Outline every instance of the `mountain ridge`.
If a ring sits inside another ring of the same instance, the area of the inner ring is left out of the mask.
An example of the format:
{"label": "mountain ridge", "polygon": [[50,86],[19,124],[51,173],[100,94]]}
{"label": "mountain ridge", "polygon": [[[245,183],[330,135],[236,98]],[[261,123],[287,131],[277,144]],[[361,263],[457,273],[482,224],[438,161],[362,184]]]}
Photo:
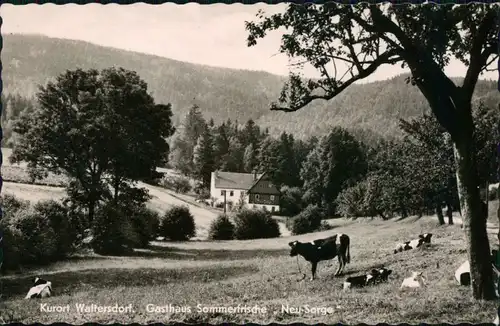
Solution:
{"label": "mountain ridge", "polygon": [[[278,98],[286,76],[275,75],[265,71],[225,68],[185,62],[156,55],[98,45],[84,41],[48,37],[37,34],[3,34],[2,62],[3,66],[2,75],[5,94],[14,93],[31,98],[37,90],[37,84],[44,84],[68,69],[88,68],[103,69],[114,65],[136,71],[148,84],[149,90],[159,103],[172,103],[174,123],[178,125],[191,105],[198,104],[206,119],[213,118],[216,124],[228,119],[242,123],[251,118],[263,128],[268,127],[272,135],[284,131],[290,132],[300,138],[325,134],[333,126],[338,125],[353,129],[362,129],[383,136],[397,136],[401,134],[397,126],[399,118],[409,118],[429,111],[428,104],[418,89],[404,82],[406,75],[401,75],[384,80],[353,85],[329,102],[318,101],[299,111],[292,113],[269,111],[269,104]],[[496,81],[480,80],[476,92],[479,98],[492,98],[490,92],[496,89]]]}

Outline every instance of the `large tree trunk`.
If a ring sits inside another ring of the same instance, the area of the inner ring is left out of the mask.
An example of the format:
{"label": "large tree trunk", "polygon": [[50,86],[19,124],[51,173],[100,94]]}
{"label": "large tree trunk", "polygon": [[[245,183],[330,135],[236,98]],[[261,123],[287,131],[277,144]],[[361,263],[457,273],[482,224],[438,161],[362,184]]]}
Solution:
{"label": "large tree trunk", "polygon": [[[500,250],[500,203],[498,206],[497,213],[497,217],[499,224],[499,230],[497,234],[497,238],[499,242],[498,245]],[[500,201],[500,184],[499,187],[497,189],[497,200]],[[500,162],[499,164],[499,175],[500,173]]]}
{"label": "large tree trunk", "polygon": [[490,258],[490,249],[486,226],[486,221],[483,210],[480,196],[477,167],[473,137],[473,130],[472,117],[467,116],[462,120],[463,132],[459,135],[455,135],[456,155],[458,166],[458,176],[457,181],[462,197],[461,206],[463,222],[463,227],[466,237],[471,273],[471,285],[474,299],[492,300],[497,298],[494,289],[493,276]]}
{"label": "large tree trunk", "polygon": [[453,148],[454,156],[456,164],[456,173],[457,187],[459,202],[459,213],[463,220],[464,218],[467,203],[465,201],[465,190],[463,187],[461,177],[459,173],[459,164],[460,158],[458,150],[455,144],[453,144]]}

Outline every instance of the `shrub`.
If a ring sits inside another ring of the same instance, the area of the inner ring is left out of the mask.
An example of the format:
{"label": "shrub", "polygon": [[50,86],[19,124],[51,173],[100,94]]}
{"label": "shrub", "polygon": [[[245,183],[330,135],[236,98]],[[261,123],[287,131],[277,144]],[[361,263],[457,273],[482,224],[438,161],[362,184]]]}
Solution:
{"label": "shrub", "polygon": [[271,216],[268,212],[253,210],[242,210],[235,215],[235,238],[240,240],[249,239],[271,238],[280,237],[279,224]]}
{"label": "shrub", "polygon": [[27,208],[30,206],[30,202],[25,200],[19,199],[13,195],[9,194],[4,194],[6,195],[2,195],[2,207],[1,205],[2,213],[2,218],[8,218],[11,216],[15,215],[18,210]]}
{"label": "shrub", "polygon": [[183,206],[173,206],[170,210],[166,211],[161,221],[160,231],[160,235],[173,241],[184,241],[189,239],[195,236],[196,232],[194,218],[187,207]]}
{"label": "shrub", "polygon": [[161,187],[175,191],[177,193],[184,193],[182,194],[189,192],[192,188],[192,187],[188,179],[184,177],[164,176],[159,183]]}
{"label": "shrub", "polygon": [[206,199],[210,199],[210,189],[203,187],[203,185],[202,184],[198,184],[196,188],[194,190],[196,194],[196,199],[202,199],[202,200]]}
{"label": "shrub", "polygon": [[234,238],[235,229],[235,225],[231,222],[227,215],[221,214],[211,223],[209,231],[209,240],[230,240]]}
{"label": "shrub", "polygon": [[6,253],[9,257],[9,246],[12,245],[17,249],[12,248],[12,255],[15,251],[19,251],[19,264],[41,264],[50,262],[59,256],[57,252],[58,248],[57,233],[52,227],[50,220],[32,207],[28,208],[18,210],[12,218],[5,222],[9,224],[10,234],[13,238],[14,243],[8,243],[8,238],[4,241],[7,251]]}
{"label": "shrub", "polygon": [[318,231],[325,231],[330,230],[334,228],[332,225],[325,221],[321,221],[320,227],[319,227]]}
{"label": "shrub", "polygon": [[281,190],[280,203],[281,211],[281,215],[290,216],[294,216],[300,213],[302,209],[303,202],[302,201],[302,192],[303,192],[300,188],[296,187],[292,187],[284,186]]}
{"label": "shrub", "polygon": [[76,241],[78,228],[74,227],[72,223],[72,219],[75,215],[70,212],[65,206],[53,200],[41,201],[32,206],[27,203],[20,205],[16,204],[23,201],[17,201],[13,196],[8,199],[9,207],[15,207],[8,210],[14,214],[8,214],[9,218],[2,219],[0,226],[4,234],[4,264],[1,268],[8,269],[15,268],[23,264],[41,264],[51,262],[66,257],[69,253],[73,251]]}
{"label": "shrub", "polygon": [[17,268],[21,263],[24,257],[24,253],[26,250],[23,246],[23,237],[22,233],[20,229],[16,228],[6,219],[2,219],[0,222],[0,227],[3,233],[3,259],[2,270],[11,270]]}
{"label": "shrub", "polygon": [[301,234],[313,232],[319,230],[321,226],[321,222],[324,215],[322,211],[318,206],[314,205],[309,205],[299,214],[292,218],[288,220],[286,224],[287,228],[291,231],[292,235],[296,235]]}
{"label": "shrub", "polygon": [[137,243],[134,243],[134,246],[140,248],[144,248],[148,246],[150,240],[152,240],[157,236],[159,228],[160,220],[159,214],[155,211],[146,207],[147,206],[143,205],[138,207],[134,207],[133,211],[131,213],[131,222],[135,232],[137,236]]}
{"label": "shrub", "polygon": [[75,242],[79,231],[75,228],[71,227],[69,217],[69,212],[67,208],[58,202],[51,200],[41,201],[35,204],[33,208],[36,214],[43,216],[48,219],[50,227],[55,231],[55,238],[57,250],[57,258],[62,258],[66,257],[68,253],[72,251]]}
{"label": "shrub", "polygon": [[95,252],[102,255],[120,255],[131,251],[134,244],[139,242],[138,237],[134,230],[130,220],[124,211],[123,207],[117,206],[112,203],[106,203],[97,210],[94,218],[93,233],[93,237],[91,245]]}
{"label": "shrub", "polygon": [[336,199],[337,207],[337,211],[341,216],[346,217],[357,217],[367,215],[366,208],[365,198],[367,194],[367,186],[366,182],[359,182],[353,186],[345,189],[341,191]]}

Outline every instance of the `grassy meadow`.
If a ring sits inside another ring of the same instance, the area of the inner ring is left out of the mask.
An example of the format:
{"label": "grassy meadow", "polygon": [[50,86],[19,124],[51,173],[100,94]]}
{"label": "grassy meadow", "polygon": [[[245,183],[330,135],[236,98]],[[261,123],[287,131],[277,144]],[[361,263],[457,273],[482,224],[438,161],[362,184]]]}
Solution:
{"label": "grassy meadow", "polygon": [[[3,275],[0,279],[1,285],[0,319],[6,322],[41,323],[65,322],[75,324],[90,322],[108,323],[197,322],[215,323],[228,322],[288,323],[301,322],[309,324],[338,322],[350,324],[363,323],[489,323],[494,319],[498,302],[477,302],[472,299],[470,288],[458,286],[454,278],[454,271],[467,259],[460,217],[455,215],[455,225],[438,226],[436,216],[412,217],[401,220],[359,219],[355,220],[335,219],[327,221],[335,228],[327,231],[291,237],[281,221],[282,238],[241,241],[205,241],[210,222],[217,216],[218,212],[162,188],[141,184],[149,189],[153,198],[149,204],[160,212],[176,204],[188,205],[196,221],[198,238],[188,242],[153,242],[149,249],[136,250],[131,256],[107,257],[83,251],[67,260]],[[310,266],[300,257],[298,261],[301,271],[307,273],[307,279],[299,281],[297,259],[289,256],[288,242],[295,240],[308,241],[342,232],[351,236],[351,263],[347,265],[344,276],[334,277],[338,262],[320,262],[318,270],[319,279],[309,282]],[[20,182],[4,182],[2,191],[33,201],[62,198],[64,191],[61,187],[24,184]],[[345,292],[341,288],[345,277],[365,272],[377,266],[385,266],[393,270],[389,283]],[[35,276],[45,278],[53,283],[54,296],[46,299],[25,301],[24,297],[29,289],[31,280]],[[393,255],[392,250],[397,242],[413,238],[424,232],[433,232],[432,246]],[[266,307],[268,312],[259,314],[212,312],[197,312],[198,303],[206,307],[225,307],[242,305]],[[117,313],[81,313],[76,310],[75,304],[84,304],[132,306],[133,312]],[[425,288],[409,291],[398,290],[403,278],[410,276],[411,271],[423,271],[428,283]],[[490,214],[488,228],[490,243],[495,247],[498,224],[496,217],[497,202],[490,202]],[[295,314],[282,311],[282,305],[330,308],[330,313],[309,313]],[[168,305],[190,307],[191,312],[151,312],[147,310],[148,305],[162,308]],[[52,306],[70,305],[69,312],[41,312],[41,304]]]}

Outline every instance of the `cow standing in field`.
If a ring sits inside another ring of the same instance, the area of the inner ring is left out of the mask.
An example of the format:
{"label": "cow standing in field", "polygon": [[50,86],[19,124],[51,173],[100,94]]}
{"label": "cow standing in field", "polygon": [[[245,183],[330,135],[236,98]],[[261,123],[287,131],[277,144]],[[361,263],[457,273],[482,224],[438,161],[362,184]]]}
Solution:
{"label": "cow standing in field", "polygon": [[[291,247],[290,256],[295,256],[300,255],[307,261],[311,263],[311,274],[312,272],[311,280],[315,280],[318,262],[334,259],[337,255],[339,263],[339,267],[335,274],[335,277],[341,275],[347,263],[350,263],[350,238],[345,234],[338,234],[331,237],[322,239],[318,239],[308,243],[304,243],[297,241],[290,242],[289,245]],[[337,238],[339,242],[337,245]]]}

